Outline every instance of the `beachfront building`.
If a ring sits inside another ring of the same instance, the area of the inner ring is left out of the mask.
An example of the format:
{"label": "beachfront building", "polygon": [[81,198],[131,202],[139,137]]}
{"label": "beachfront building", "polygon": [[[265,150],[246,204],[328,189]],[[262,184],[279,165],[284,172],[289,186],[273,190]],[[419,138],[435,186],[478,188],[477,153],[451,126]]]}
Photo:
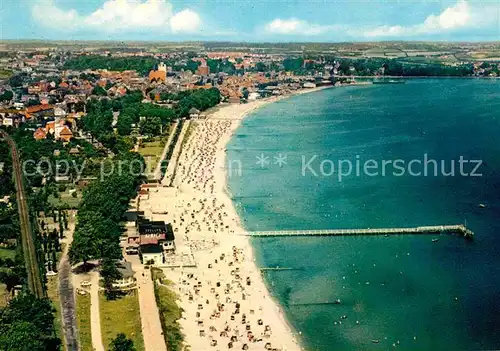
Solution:
{"label": "beachfront building", "polygon": [[151,221],[147,219],[140,217],[137,223],[137,227],[139,235],[139,245],[146,245],[153,244],[158,245],[167,244],[164,246],[175,248],[175,237],[173,231],[172,225],[163,221]]}
{"label": "beachfront building", "polygon": [[122,289],[126,289],[135,286],[136,282],[135,273],[132,269],[131,263],[127,261],[120,261],[117,265],[117,269],[121,275],[121,278],[113,282],[112,285],[115,288]]}
{"label": "beachfront building", "polygon": [[166,227],[167,231],[165,236],[165,240],[162,243],[163,250],[168,252],[175,251],[175,238],[171,224],[167,224]]}
{"label": "beachfront building", "polygon": [[141,260],[144,265],[150,265],[159,266],[163,265],[164,261],[164,257],[162,248],[158,245],[152,244],[145,245],[141,245],[139,249],[139,256]]}
{"label": "beachfront building", "polygon": [[162,265],[164,262],[164,253],[171,253],[175,251],[175,237],[173,231],[172,225],[163,221],[151,221],[142,217],[138,217],[136,229],[138,234],[137,240],[129,236],[128,241],[129,245],[138,244],[139,254],[142,260],[143,264],[147,264]]}
{"label": "beachfront building", "polygon": [[138,247],[140,243],[139,233],[137,229],[137,225],[139,218],[144,215],[144,211],[128,210],[124,215],[125,225],[127,238],[126,239],[127,244],[136,247]]}

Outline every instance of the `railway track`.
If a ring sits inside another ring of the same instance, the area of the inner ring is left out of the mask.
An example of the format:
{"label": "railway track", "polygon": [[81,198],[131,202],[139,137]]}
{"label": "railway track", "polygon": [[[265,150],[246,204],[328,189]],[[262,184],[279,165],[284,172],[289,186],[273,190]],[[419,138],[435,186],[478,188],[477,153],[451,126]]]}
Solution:
{"label": "railway track", "polygon": [[44,292],[41,281],[37,255],[32,232],[32,229],[29,216],[29,211],[26,199],[24,184],[19,155],[16,144],[10,136],[4,132],[0,130],[0,137],[3,137],[10,146],[13,170],[15,180],[16,196],[20,221],[21,237],[23,253],[28,277],[28,282],[29,290],[36,296],[40,298],[44,296]]}

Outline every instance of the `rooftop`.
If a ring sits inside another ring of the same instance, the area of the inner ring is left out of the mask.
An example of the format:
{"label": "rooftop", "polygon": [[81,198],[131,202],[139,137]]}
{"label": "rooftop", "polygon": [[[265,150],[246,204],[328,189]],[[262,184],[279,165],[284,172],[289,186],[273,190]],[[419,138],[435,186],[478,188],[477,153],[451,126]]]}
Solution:
{"label": "rooftop", "polygon": [[167,223],[163,221],[149,221],[148,219],[140,218],[139,217],[138,222],[139,235],[145,235],[158,234],[158,235],[165,234],[165,240],[171,241],[175,239],[175,238],[171,224]]}
{"label": "rooftop", "polygon": [[117,268],[123,278],[129,278],[133,277],[135,272],[132,269],[132,267],[131,262],[125,261],[121,261],[117,263]]}
{"label": "rooftop", "polygon": [[148,244],[146,245],[142,245],[140,246],[140,250],[142,254],[147,254],[162,253],[162,249],[161,249],[160,245],[154,244]]}

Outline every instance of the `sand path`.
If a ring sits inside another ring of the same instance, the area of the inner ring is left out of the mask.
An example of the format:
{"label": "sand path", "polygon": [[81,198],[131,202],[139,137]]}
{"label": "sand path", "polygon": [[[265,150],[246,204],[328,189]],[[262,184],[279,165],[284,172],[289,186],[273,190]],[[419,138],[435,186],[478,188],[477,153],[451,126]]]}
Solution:
{"label": "sand path", "polygon": [[99,280],[100,276],[98,271],[94,271],[90,273],[91,278],[90,279],[91,285],[90,289],[91,301],[91,328],[92,344],[95,351],[104,351],[104,348],[102,340],[101,327],[101,322],[99,304]]}
{"label": "sand path", "polygon": [[137,255],[132,255],[127,258],[131,263],[137,279],[138,294],[143,338],[144,340],[145,350],[166,351],[167,349],[163,335],[158,309],[155,298],[154,289],[154,283],[150,275],[149,269],[144,269]]}

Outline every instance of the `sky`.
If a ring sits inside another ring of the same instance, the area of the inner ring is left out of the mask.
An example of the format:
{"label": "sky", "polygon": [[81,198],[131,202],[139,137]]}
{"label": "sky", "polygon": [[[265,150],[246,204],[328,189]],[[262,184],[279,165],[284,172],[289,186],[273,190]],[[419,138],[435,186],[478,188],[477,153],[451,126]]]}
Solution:
{"label": "sky", "polygon": [[500,41],[500,0],[271,0],[41,0],[0,0],[0,39],[100,40],[130,40],[175,41],[194,40],[211,41],[288,42],[334,42],[357,41],[413,40],[459,41]]}

